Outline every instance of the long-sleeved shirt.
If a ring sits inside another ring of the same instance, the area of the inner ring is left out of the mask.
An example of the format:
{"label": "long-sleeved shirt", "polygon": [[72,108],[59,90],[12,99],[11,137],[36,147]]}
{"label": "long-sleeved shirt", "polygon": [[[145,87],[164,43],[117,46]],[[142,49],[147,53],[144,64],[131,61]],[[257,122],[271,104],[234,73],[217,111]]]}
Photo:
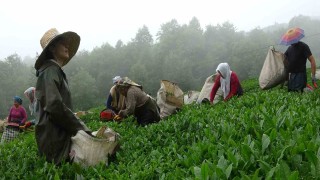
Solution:
{"label": "long-sleeved shirt", "polygon": [[8,125],[13,126],[19,126],[19,124],[24,124],[26,122],[27,118],[27,114],[25,108],[22,106],[18,106],[17,108],[13,106],[14,107],[11,107],[8,118]]}
{"label": "long-sleeved shirt", "polygon": [[126,109],[119,112],[119,115],[123,117],[134,114],[136,108],[139,107],[143,106],[147,101],[149,98],[147,94],[138,87],[134,86],[130,86],[130,87],[127,92],[127,95],[125,99],[126,105]]}
{"label": "long-sleeved shirt", "polygon": [[[230,81],[230,91],[228,95],[224,100],[225,102],[233,96],[238,94],[238,90],[240,87],[241,86],[238,78],[236,74],[237,73],[232,72],[231,74]],[[221,76],[219,75],[218,75],[215,80],[215,82],[213,86],[212,90],[210,94],[210,102],[213,102],[215,96],[217,91],[221,85],[220,80]]]}
{"label": "long-sleeved shirt", "polygon": [[40,155],[45,155],[47,161],[57,164],[69,158],[71,143],[71,137],[75,135],[79,130],[90,131],[82,121],[75,116],[72,110],[71,95],[67,79],[65,74],[59,65],[54,60],[46,60],[46,62],[42,65],[38,71],[38,78],[36,88],[36,96],[39,116],[37,118],[38,122],[35,128],[35,137]]}

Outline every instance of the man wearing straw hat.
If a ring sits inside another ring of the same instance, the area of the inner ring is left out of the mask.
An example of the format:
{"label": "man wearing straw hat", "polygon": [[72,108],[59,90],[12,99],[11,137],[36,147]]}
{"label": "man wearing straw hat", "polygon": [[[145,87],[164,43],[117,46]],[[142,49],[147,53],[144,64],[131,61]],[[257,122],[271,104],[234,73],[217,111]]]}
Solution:
{"label": "man wearing straw hat", "polygon": [[39,113],[37,118],[38,122],[35,128],[35,136],[40,154],[45,156],[47,161],[59,164],[64,161],[71,161],[69,157],[71,142],[71,137],[75,135],[79,130],[83,130],[90,134],[90,130],[85,126],[81,120],[76,117],[72,111],[71,97],[66,76],[62,69],[62,67],[66,65],[77,52],[80,42],[80,36],[74,32],[67,32],[60,34],[54,27],[44,34],[40,41],[43,51],[37,59],[35,63],[35,68],[37,71],[37,80],[35,96],[38,102],[37,106],[38,106]]}

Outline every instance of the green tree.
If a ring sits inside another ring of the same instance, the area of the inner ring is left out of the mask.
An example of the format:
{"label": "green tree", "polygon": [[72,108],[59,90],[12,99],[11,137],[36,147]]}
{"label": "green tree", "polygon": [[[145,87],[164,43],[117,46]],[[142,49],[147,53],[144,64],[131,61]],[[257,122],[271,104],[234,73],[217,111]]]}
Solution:
{"label": "green tree", "polygon": [[98,105],[99,101],[102,101],[97,96],[98,91],[97,91],[95,79],[84,69],[83,68],[79,68],[77,72],[70,78],[70,82],[69,83],[72,96],[73,106],[74,106],[74,110],[87,110],[90,108]]}

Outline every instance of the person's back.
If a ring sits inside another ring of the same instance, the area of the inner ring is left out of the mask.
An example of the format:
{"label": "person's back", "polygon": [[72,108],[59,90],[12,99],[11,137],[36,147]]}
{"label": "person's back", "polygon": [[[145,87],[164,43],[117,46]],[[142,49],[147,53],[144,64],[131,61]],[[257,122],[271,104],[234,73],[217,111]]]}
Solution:
{"label": "person's back", "polygon": [[285,53],[285,55],[288,61],[288,69],[289,73],[297,73],[306,72],[306,64],[307,60],[312,54],[308,45],[304,43],[299,41],[299,42],[290,46]]}
{"label": "person's back", "polygon": [[298,91],[303,92],[303,89],[306,88],[307,83],[306,64],[308,58],[311,64],[312,81],[314,85],[316,82],[315,75],[316,65],[315,60],[312,54],[308,45],[300,41],[298,42],[293,44],[286,50],[285,55],[286,58],[288,63],[289,81],[288,86],[288,91]]}
{"label": "person's back", "polygon": [[126,109],[119,111],[118,115],[116,116],[120,118],[120,119],[126,117],[130,115],[134,115],[137,119],[138,123],[141,125],[145,125],[151,123],[158,122],[160,119],[159,110],[157,105],[154,99],[152,98],[142,90],[142,86],[139,85],[133,82],[129,79],[128,80],[121,83],[117,85],[121,94],[123,94],[126,98],[125,103],[126,101]]}

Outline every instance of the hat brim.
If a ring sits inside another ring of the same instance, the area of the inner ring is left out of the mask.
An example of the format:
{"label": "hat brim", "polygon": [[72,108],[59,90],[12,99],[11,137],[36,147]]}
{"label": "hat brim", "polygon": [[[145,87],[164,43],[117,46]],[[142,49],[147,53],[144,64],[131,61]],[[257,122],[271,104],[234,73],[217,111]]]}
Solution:
{"label": "hat brim", "polygon": [[54,43],[57,39],[62,38],[63,38],[68,47],[69,57],[67,60],[65,60],[62,66],[65,66],[71,59],[76,53],[79,47],[80,43],[80,37],[77,33],[69,31],[58,35],[51,40],[48,44],[43,50],[37,59],[35,63],[35,69],[40,69],[40,68],[47,59],[47,53],[51,44]]}
{"label": "hat brim", "polygon": [[124,83],[120,83],[115,86],[120,87],[122,88],[132,86],[130,84]]}

